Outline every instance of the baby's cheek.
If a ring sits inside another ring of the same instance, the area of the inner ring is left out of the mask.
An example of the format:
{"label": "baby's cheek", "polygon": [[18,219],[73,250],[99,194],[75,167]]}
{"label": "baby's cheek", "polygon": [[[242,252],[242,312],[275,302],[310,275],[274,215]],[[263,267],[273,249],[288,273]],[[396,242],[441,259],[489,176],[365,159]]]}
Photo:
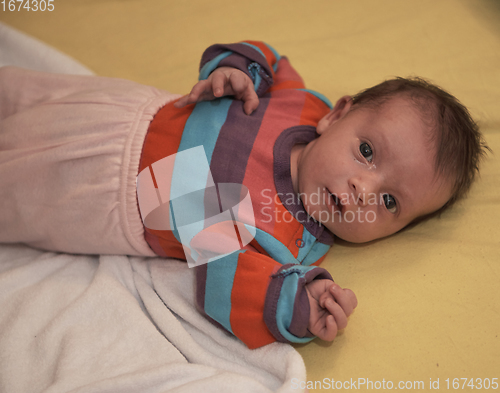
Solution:
{"label": "baby's cheek", "polygon": [[355,243],[365,243],[386,236],[383,228],[384,226],[380,220],[376,219],[376,215],[359,213],[356,217],[356,220],[351,221],[348,213],[344,216],[344,220],[341,229],[342,234],[338,234],[337,236],[347,241]]}

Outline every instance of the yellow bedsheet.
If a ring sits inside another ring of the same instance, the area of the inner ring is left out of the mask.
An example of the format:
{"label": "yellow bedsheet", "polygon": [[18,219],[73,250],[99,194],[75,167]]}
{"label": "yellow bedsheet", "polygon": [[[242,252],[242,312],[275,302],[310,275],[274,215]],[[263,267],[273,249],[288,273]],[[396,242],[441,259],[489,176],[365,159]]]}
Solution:
{"label": "yellow bedsheet", "polygon": [[335,387],[353,388],[352,381],[358,389],[373,388],[433,387],[441,390],[469,390],[471,377],[476,388],[499,381],[500,375],[500,259],[499,255],[500,189],[500,3],[492,0],[359,0],[355,1],[323,0],[250,1],[202,0],[127,0],[53,0],[54,11],[3,10],[0,2],[0,20],[45,42],[74,57],[99,75],[122,77],[180,93],[186,93],[196,80],[199,58],[204,49],[212,43],[237,41],[245,39],[264,40],[289,57],[310,88],[320,91],[333,101],[345,94],[351,94],[393,76],[419,75],[430,79],[456,95],[471,111],[480,124],[492,152],[484,162],[481,179],[475,184],[469,197],[442,216],[384,240],[364,245],[351,245],[339,242],[331,251],[324,265],[340,285],[352,288],[358,296],[359,305],[348,326],[331,345],[318,342],[296,347],[306,362],[310,391],[320,391]]}

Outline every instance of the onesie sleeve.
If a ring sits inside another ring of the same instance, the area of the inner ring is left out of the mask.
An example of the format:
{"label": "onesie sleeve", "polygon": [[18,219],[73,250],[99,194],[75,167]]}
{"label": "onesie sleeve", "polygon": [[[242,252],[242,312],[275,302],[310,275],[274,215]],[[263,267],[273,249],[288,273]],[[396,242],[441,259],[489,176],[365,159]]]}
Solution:
{"label": "onesie sleeve", "polygon": [[199,80],[207,79],[211,72],[213,72],[216,68],[224,66],[233,67],[239,69],[248,75],[252,79],[257,95],[261,96],[273,85],[275,74],[278,70],[279,64],[281,57],[276,50],[266,43],[255,41],[245,41],[240,43],[228,44],[215,44],[206,49],[201,59]]}
{"label": "onesie sleeve", "polygon": [[294,343],[307,343],[315,337],[308,332],[310,308],[305,285],[315,279],[333,279],[325,269],[315,266],[304,266],[294,263],[281,263],[262,253],[249,250],[240,250],[221,259],[196,267],[197,285],[197,305],[206,315],[244,342],[251,349],[266,345],[275,341]]}

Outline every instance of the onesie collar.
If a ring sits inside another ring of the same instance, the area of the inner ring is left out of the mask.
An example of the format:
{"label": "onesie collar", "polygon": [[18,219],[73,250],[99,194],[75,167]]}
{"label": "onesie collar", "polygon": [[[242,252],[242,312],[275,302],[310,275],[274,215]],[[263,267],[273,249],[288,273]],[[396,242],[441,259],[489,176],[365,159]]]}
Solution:
{"label": "onesie collar", "polygon": [[315,127],[306,125],[299,125],[287,129],[283,131],[276,141],[273,149],[274,163],[274,181],[277,192],[282,204],[295,218],[308,217],[306,220],[298,220],[319,242],[329,245],[333,244],[334,236],[326,227],[315,220],[307,214],[301,201],[294,191],[291,175],[290,160],[291,152],[294,145],[302,143],[308,143],[318,137]]}

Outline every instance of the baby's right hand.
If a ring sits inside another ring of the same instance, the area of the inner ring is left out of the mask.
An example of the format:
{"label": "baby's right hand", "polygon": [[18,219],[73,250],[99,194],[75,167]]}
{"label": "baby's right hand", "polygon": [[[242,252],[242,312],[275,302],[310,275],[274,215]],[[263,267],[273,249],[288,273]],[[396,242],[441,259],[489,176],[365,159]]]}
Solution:
{"label": "baby's right hand", "polygon": [[259,106],[259,99],[254,89],[253,83],[249,76],[243,72],[235,68],[229,67],[220,67],[213,71],[207,79],[199,81],[193,88],[189,94],[182,97],[173,105],[179,109],[189,104],[207,100],[211,100],[232,94],[235,98],[244,102],[244,111],[248,116]]}
{"label": "baby's right hand", "polygon": [[347,326],[347,317],[352,314],[357,305],[357,300],[355,294],[349,289],[343,289],[332,281],[325,279],[314,280],[306,285],[306,290],[309,298],[310,308],[310,313],[308,330],[313,334],[323,340],[328,341],[333,341],[338,331]]}

